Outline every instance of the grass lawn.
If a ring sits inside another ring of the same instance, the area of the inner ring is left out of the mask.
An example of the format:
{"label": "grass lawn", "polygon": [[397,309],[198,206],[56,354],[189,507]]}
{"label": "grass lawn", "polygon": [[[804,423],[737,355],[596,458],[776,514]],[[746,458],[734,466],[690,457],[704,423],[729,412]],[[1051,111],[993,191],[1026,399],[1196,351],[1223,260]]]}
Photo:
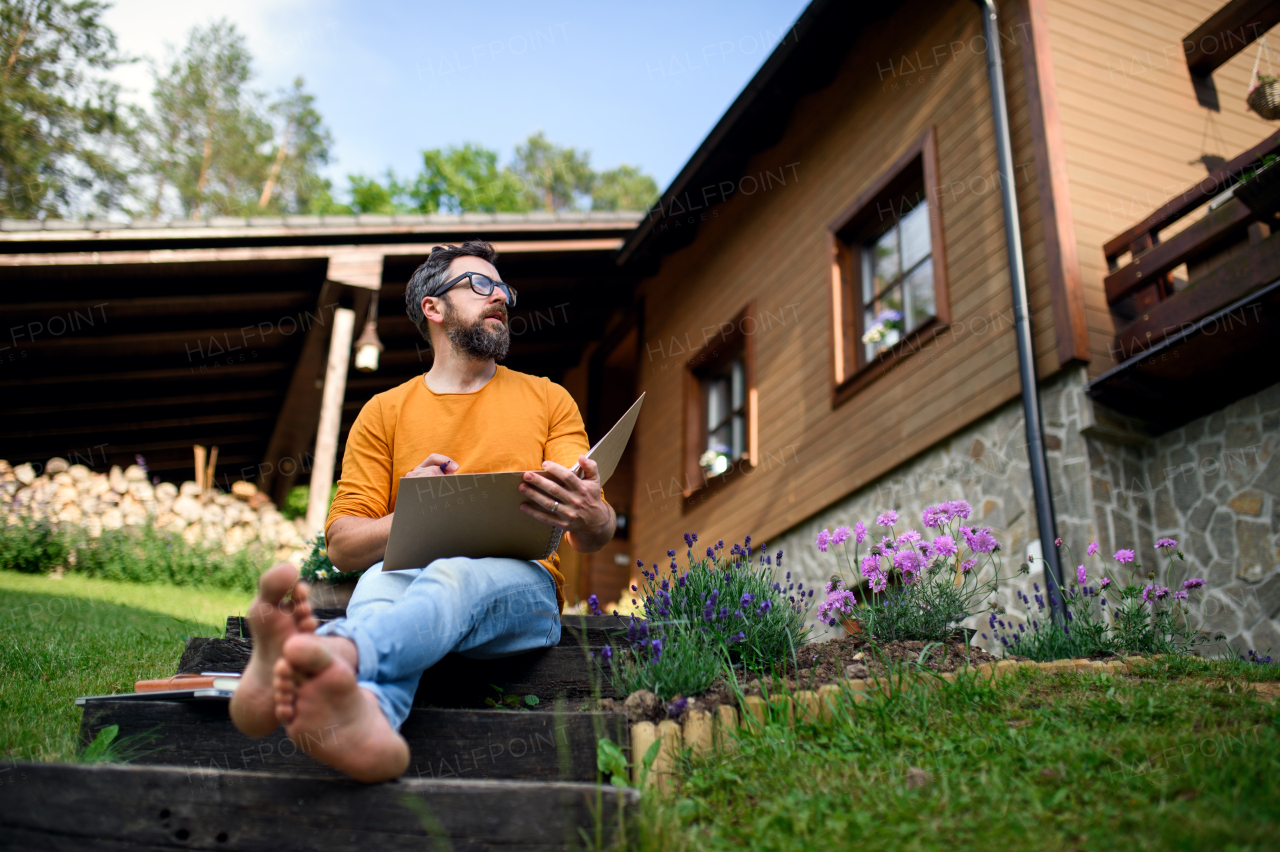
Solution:
{"label": "grass lawn", "polygon": [[131,691],[136,679],[173,675],[187,636],[222,636],[226,616],[245,612],[252,597],[249,593],[96,580],[70,574],[58,579],[43,575],[0,571],[0,755],[19,760],[66,761],[75,759],[81,710],[73,704],[76,696]]}
{"label": "grass lawn", "polygon": [[653,850],[759,849],[956,850],[1271,850],[1280,848],[1280,702],[1254,692],[1249,681],[1280,680],[1280,667],[1180,659],[1167,666],[1156,662],[1138,676],[1023,671],[992,683],[963,682],[938,689],[920,688],[844,708],[831,723],[790,726],[774,722],[741,737],[736,748],[679,764],[678,783],[664,795],[646,795],[641,818],[641,846]]}

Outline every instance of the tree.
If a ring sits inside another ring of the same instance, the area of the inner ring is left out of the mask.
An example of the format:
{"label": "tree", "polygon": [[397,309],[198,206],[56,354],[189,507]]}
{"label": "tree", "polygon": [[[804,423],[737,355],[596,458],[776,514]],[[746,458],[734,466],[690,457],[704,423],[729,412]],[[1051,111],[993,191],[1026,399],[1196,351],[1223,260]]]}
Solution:
{"label": "tree", "polygon": [[644,211],[649,209],[657,199],[659,194],[657,185],[653,178],[628,165],[622,165],[615,169],[597,174],[591,191],[592,203],[591,210],[631,210]]}
{"label": "tree", "polygon": [[415,204],[414,209],[419,212],[523,212],[529,209],[529,203],[519,188],[519,182],[508,167],[500,170],[497,165],[498,154],[471,142],[462,146],[423,151],[423,170],[407,190]]}
{"label": "tree", "polygon": [[269,108],[276,121],[278,142],[259,201],[259,207],[284,212],[309,211],[322,203],[321,196],[329,193],[330,184],[318,175],[319,168],[328,164],[331,137],[314,105],[314,96],[305,92],[303,78],[297,77],[292,89],[283,92],[280,99]]}
{"label": "tree", "polygon": [[263,95],[248,88],[252,75],[251,58],[243,36],[224,19],[205,27],[193,27],[183,53],[173,56],[166,71],[154,70],[154,114],[147,120],[148,142],[143,154],[155,182],[150,208],[151,216],[160,216],[167,195],[174,194],[185,216],[196,218],[205,215],[241,216],[264,212],[304,212],[323,202],[329,187],[315,170],[327,162],[330,137],[314,107],[314,97],[305,92],[301,78],[275,102],[268,105]]}
{"label": "tree", "polygon": [[530,206],[535,209],[540,207],[548,212],[577,208],[578,196],[590,194],[594,176],[589,163],[590,153],[553,145],[540,130],[528,138],[525,144],[516,146],[516,160],[513,170],[515,176],[519,178]]}
{"label": "tree", "polygon": [[106,212],[118,208],[129,187],[129,174],[118,157],[130,142],[133,128],[128,111],[118,104],[118,87],[97,75],[126,61],[118,54],[114,35],[99,19],[106,5],[94,0],[25,0],[0,2],[0,163],[0,217],[35,218]]}

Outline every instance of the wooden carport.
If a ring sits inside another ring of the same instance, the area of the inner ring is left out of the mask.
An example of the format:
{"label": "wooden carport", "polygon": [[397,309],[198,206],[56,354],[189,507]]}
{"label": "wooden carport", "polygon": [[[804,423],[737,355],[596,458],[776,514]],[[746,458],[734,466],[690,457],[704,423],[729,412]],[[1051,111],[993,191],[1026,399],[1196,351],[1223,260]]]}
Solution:
{"label": "wooden carport", "polygon": [[431,356],[404,311],[404,286],[433,245],[480,237],[498,246],[500,272],[520,291],[519,307],[511,312],[512,345],[507,366],[558,380],[630,305],[631,287],[615,263],[616,252],[641,215],[628,213],[554,214],[549,213],[227,219],[168,223],[0,222],[0,393],[5,401],[0,428],[0,456],[16,464],[59,456],[97,468],[131,464],[141,454],[154,474],[173,482],[190,478],[193,444],[220,446],[216,477],[224,489],[237,479],[256,480],[279,504],[290,486],[309,478],[335,310],[354,309],[357,334],[376,298],[379,336],[386,347],[376,373],[349,373],[342,405],[338,458],[349,426],[367,399],[428,369]]}

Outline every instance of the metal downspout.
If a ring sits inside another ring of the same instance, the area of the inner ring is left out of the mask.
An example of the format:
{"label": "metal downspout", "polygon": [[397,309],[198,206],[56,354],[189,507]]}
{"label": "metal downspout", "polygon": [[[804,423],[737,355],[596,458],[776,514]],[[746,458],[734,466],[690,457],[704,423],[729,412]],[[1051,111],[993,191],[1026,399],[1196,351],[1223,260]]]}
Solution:
{"label": "metal downspout", "polygon": [[998,13],[993,0],[976,0],[982,13],[1003,210],[1014,311],[1014,319],[1028,455],[1038,527],[1055,620],[1061,621],[1064,610],[1062,572],[1054,542],[1057,535],[1043,438],[1029,316],[1025,269],[1013,170],[1007,103],[1003,79]]}

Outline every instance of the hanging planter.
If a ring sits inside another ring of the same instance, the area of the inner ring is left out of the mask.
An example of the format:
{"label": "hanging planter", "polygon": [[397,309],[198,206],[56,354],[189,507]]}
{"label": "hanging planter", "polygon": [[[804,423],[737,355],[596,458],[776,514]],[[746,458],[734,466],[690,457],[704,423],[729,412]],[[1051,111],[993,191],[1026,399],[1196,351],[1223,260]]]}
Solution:
{"label": "hanging planter", "polygon": [[1267,51],[1268,71],[1272,71],[1270,54],[1275,52],[1267,44],[1265,38],[1259,40],[1259,47],[1252,74],[1250,86],[1246,94],[1246,101],[1249,108],[1266,120],[1280,119],[1280,78],[1273,74],[1259,74],[1258,71],[1263,52]]}

